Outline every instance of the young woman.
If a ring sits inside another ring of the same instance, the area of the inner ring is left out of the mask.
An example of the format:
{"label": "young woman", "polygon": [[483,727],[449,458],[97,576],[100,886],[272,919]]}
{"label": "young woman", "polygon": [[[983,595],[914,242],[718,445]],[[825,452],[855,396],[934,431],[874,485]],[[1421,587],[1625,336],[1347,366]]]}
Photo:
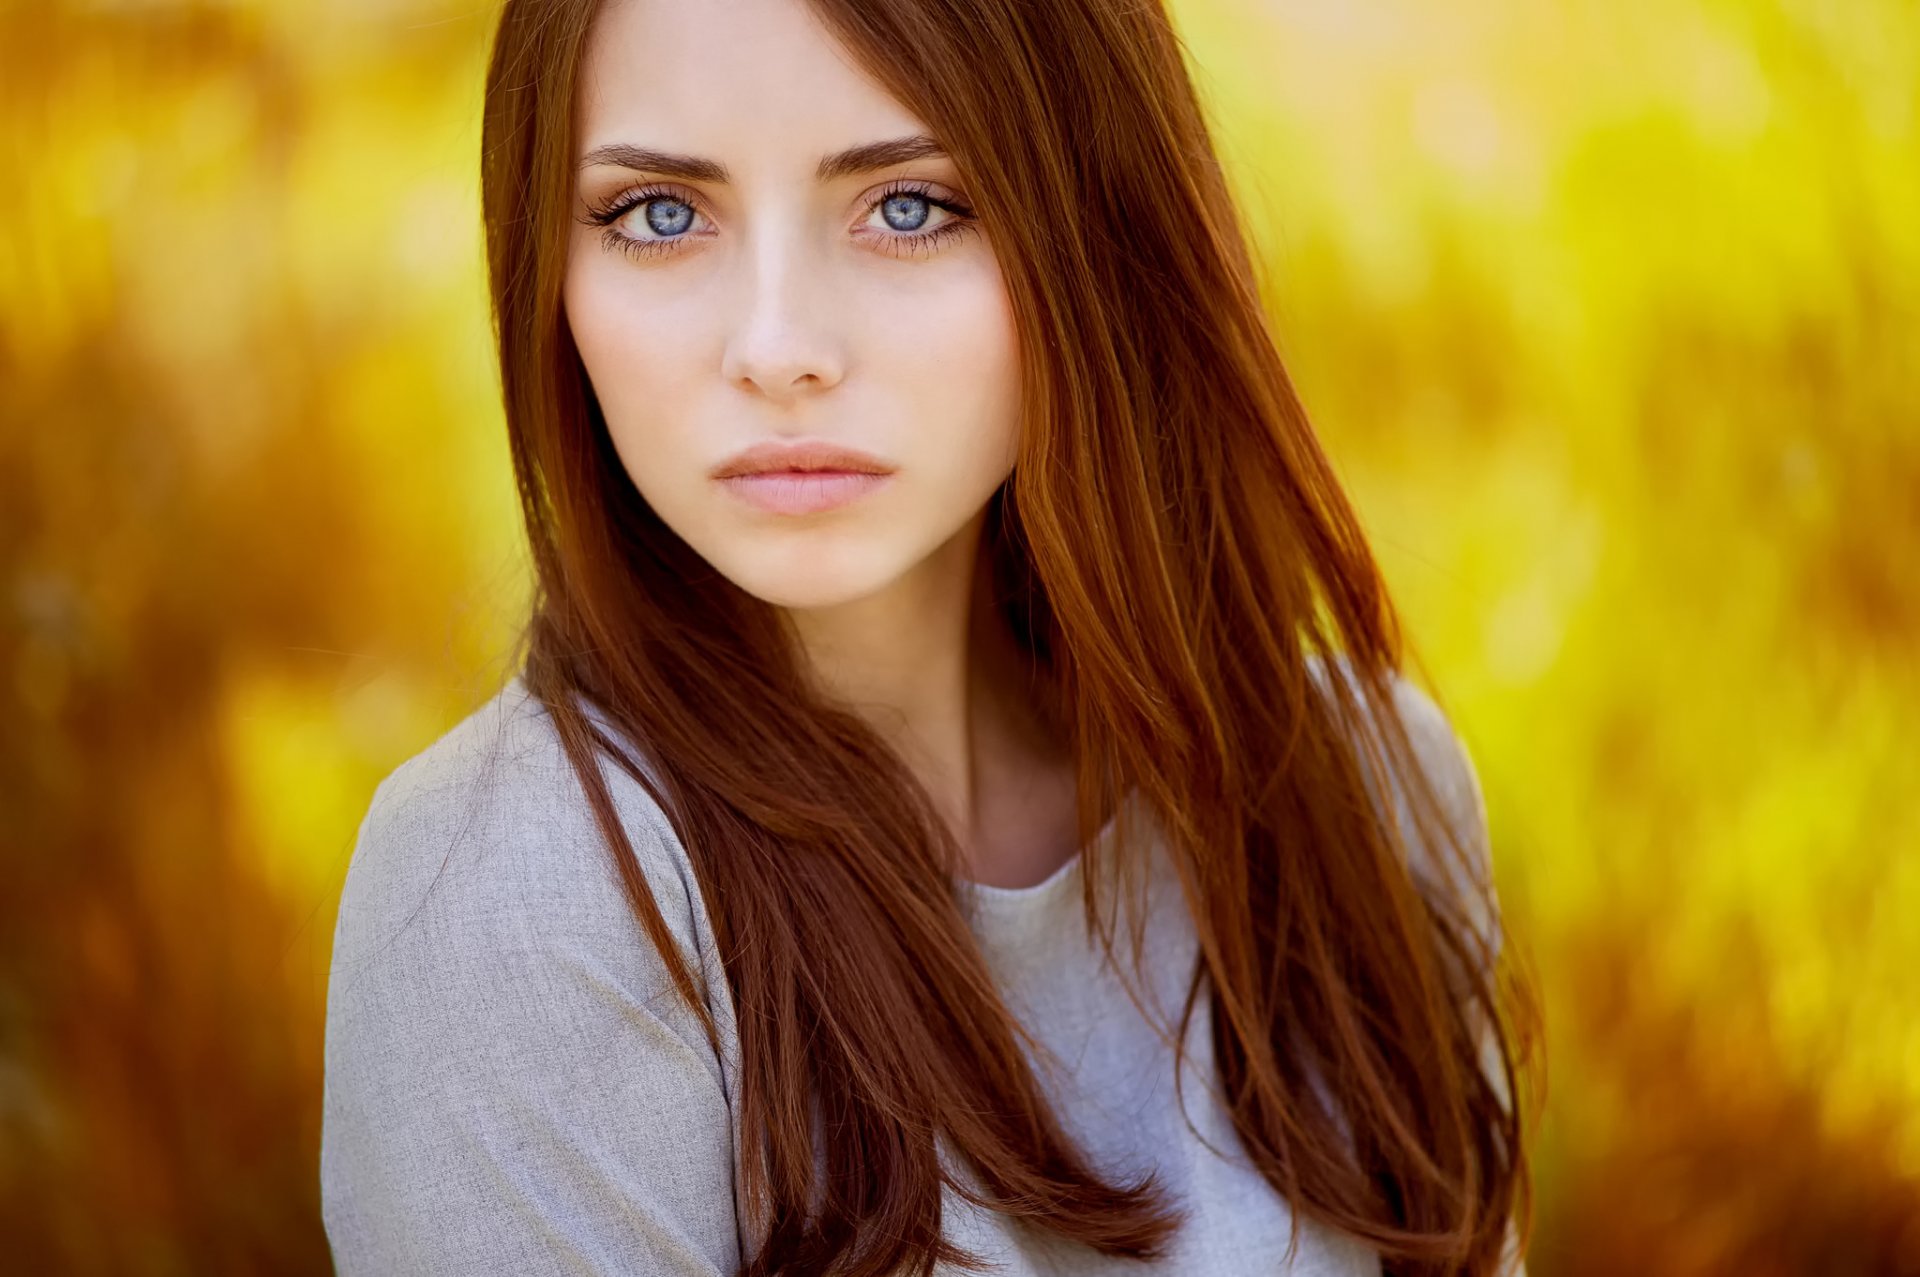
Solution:
{"label": "young woman", "polygon": [[1245,242],[1165,12],[1137,0],[507,0],[486,88],[484,206],[509,431],[539,587],[516,675],[496,697],[381,783],[365,818],[341,902],[329,999],[322,1179],[326,1228],[342,1274],[1487,1274],[1511,1270],[1530,1217],[1526,1128],[1512,1103],[1537,1015],[1500,950],[1480,789],[1459,738],[1410,676],[1378,571],[1274,352]]}

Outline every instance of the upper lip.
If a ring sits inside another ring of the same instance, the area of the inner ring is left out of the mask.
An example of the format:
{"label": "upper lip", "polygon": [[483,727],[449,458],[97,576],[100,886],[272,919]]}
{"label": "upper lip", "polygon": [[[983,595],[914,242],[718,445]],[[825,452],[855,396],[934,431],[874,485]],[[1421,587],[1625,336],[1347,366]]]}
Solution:
{"label": "upper lip", "polygon": [[711,476],[717,479],[743,475],[787,471],[835,471],[880,474],[888,473],[895,469],[892,465],[868,453],[823,441],[763,441],[738,452],[714,469]]}

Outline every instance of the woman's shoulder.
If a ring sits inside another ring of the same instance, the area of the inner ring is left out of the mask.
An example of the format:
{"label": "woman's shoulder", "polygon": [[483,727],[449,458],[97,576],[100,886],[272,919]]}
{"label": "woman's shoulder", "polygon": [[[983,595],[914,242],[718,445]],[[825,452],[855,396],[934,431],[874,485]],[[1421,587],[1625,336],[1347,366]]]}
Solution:
{"label": "woman's shoulder", "polygon": [[[586,797],[562,745],[555,722],[545,705],[517,675],[437,738],[394,767],[375,785],[366,820],[420,818],[443,820],[452,814],[539,817],[542,822],[586,811]],[[624,820],[635,815],[648,825],[665,817],[642,788],[614,790]],[[542,826],[537,821],[524,821],[534,833]],[[602,767],[610,783],[617,769]]]}
{"label": "woman's shoulder", "polygon": [[[582,783],[567,756],[550,713],[517,676],[440,736],[394,768],[377,784],[362,819],[342,889],[334,952],[335,977],[352,974],[387,948],[406,928],[417,928],[454,952],[505,944],[611,953],[629,952],[640,929]],[[646,790],[617,766],[603,762],[600,768],[620,823],[670,930],[697,971],[707,930],[689,860],[664,813]]]}
{"label": "woman's shoulder", "polygon": [[[1464,735],[1434,696],[1402,669],[1392,669],[1387,680],[1391,701],[1387,708],[1404,728],[1415,767],[1439,800],[1442,816],[1460,843],[1467,862],[1465,866],[1445,849],[1430,846],[1413,818],[1408,780],[1390,752],[1384,754],[1387,778],[1384,795],[1369,770],[1366,778],[1377,799],[1398,823],[1414,876],[1431,885],[1443,886],[1466,903],[1474,925],[1497,947],[1500,940],[1498,919],[1485,913],[1492,870],[1492,850],[1487,810],[1479,770]],[[1324,693],[1330,663],[1350,689],[1359,692],[1358,676],[1345,654],[1336,654],[1329,662],[1315,655],[1308,657],[1309,670]],[[1383,746],[1376,707],[1361,698],[1362,730]]]}
{"label": "woman's shoulder", "polygon": [[[1387,707],[1404,728],[1418,768],[1435,787],[1456,824],[1467,827],[1484,822],[1484,809],[1476,764],[1463,735],[1433,695],[1400,668],[1388,670],[1387,685],[1392,703]],[[1330,660],[1311,653],[1307,659],[1308,671],[1324,695],[1329,689],[1329,665],[1356,695],[1360,692],[1359,678],[1346,654],[1335,654]],[[1376,742],[1380,739],[1376,708],[1361,697],[1362,727]],[[1389,778],[1398,790],[1405,778],[1396,775]]]}
{"label": "woman's shoulder", "polygon": [[613,763],[601,766],[627,838],[721,1036],[710,1038],[698,1009],[681,997],[668,965],[634,909],[548,712],[515,680],[385,777],[374,790],[340,896],[327,998],[320,1175],[323,1218],[341,1273],[543,1272],[561,1244],[621,1271],[658,1271],[669,1255],[688,1272],[733,1272],[737,1266],[731,1103],[737,1041],[719,961],[673,832],[646,792]]}

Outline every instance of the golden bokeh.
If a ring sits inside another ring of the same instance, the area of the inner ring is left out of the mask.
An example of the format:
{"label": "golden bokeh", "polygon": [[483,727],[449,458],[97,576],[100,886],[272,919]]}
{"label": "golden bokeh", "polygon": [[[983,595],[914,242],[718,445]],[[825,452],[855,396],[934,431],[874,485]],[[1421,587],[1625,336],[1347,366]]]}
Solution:
{"label": "golden bokeh", "polygon": [[[1902,0],[1634,0],[1581,4],[1177,0],[1174,8],[1262,257],[1265,290],[1291,371],[1364,515],[1417,644],[1481,770],[1508,930],[1534,956],[1548,1000],[1551,1063],[1532,1274],[1920,1274],[1920,272],[1920,10]],[[335,894],[374,783],[491,692],[528,590],[485,315],[477,200],[478,98],[494,6],[367,0],[14,0],[0,14],[0,455],[0,1228],[20,1272],[183,1274],[328,1271],[316,1206],[320,1030]]]}

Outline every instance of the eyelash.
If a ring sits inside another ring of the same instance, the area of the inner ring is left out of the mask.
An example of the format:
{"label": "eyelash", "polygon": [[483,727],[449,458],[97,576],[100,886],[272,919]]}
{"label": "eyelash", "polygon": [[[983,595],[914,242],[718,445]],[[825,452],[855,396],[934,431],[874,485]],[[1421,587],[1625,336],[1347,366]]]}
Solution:
{"label": "eyelash", "polygon": [[[624,234],[614,224],[627,213],[655,199],[670,199],[701,211],[700,203],[669,187],[643,186],[624,191],[587,213],[582,221],[603,227],[603,243],[636,259],[674,252],[688,234],[664,239],[643,240]],[[881,239],[899,242],[902,251],[885,250],[897,256],[908,256],[924,250],[931,252],[935,245],[948,237],[974,229],[975,221],[972,210],[957,202],[934,196],[925,184],[909,180],[894,183],[880,192],[865,210],[868,215],[891,198],[901,194],[918,194],[928,203],[953,215],[949,220],[934,230],[914,233],[881,232]]]}

